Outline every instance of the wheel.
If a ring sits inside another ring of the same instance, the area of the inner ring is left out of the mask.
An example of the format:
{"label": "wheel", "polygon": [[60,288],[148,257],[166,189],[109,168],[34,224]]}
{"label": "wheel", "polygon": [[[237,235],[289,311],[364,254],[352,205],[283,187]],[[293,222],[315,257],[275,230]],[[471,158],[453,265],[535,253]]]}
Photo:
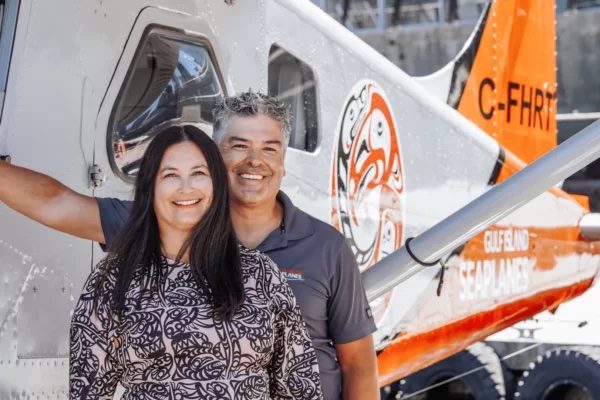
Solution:
{"label": "wheel", "polygon": [[594,400],[600,393],[600,349],[591,347],[564,347],[550,350],[530,364],[529,369],[525,371],[518,383],[518,387],[515,396],[515,400]]}
{"label": "wheel", "polygon": [[[506,400],[506,392],[504,384],[503,366],[493,349],[483,343],[476,343],[465,350],[449,358],[422,370],[399,381],[398,399],[409,398],[413,400],[431,400],[435,399],[454,400]],[[436,387],[435,385],[456,377],[458,378]]]}
{"label": "wheel", "polygon": [[391,384],[384,387],[380,389],[380,400],[393,400],[397,399],[399,388],[399,382],[395,382]]}

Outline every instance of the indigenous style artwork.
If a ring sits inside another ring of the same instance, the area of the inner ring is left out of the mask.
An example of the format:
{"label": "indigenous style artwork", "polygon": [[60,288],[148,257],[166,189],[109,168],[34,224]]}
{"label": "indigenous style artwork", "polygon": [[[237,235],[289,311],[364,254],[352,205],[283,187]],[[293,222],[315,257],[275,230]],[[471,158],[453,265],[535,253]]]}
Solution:
{"label": "indigenous style artwork", "polygon": [[[146,289],[143,282],[147,278],[142,271],[137,271],[126,295],[125,309],[120,318],[114,314],[110,299],[118,277],[111,258],[104,259],[87,281],[73,315],[71,330],[70,398],[111,398],[118,382],[126,388],[123,399],[198,399],[231,400],[280,398],[309,399],[321,398],[316,357],[290,288],[284,284],[276,265],[267,257],[255,251],[240,247],[246,300],[229,322],[215,317],[208,290],[197,284],[189,265],[162,259],[162,275],[156,288]],[[95,305],[94,294],[99,284],[103,294]]]}
{"label": "indigenous style artwork", "polygon": [[339,135],[334,148],[331,185],[332,211],[332,224],[344,234],[352,249],[362,271],[399,247],[402,241],[403,197],[404,183],[398,132],[389,102],[378,84],[369,80],[362,80],[355,85],[347,99],[336,130]]}

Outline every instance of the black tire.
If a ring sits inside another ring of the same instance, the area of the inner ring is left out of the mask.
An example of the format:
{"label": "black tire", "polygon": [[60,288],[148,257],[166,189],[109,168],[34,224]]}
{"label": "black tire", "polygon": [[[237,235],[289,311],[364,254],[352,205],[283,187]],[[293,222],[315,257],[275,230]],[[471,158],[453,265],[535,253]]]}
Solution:
{"label": "black tire", "polygon": [[380,400],[394,400],[397,398],[399,389],[399,382],[395,382],[391,384],[384,387],[380,389]]}
{"label": "black tire", "polygon": [[600,391],[600,349],[591,347],[565,347],[550,350],[530,364],[529,369],[524,372],[518,384],[518,388],[515,394],[515,400],[589,400],[599,399]]}
{"label": "black tire", "polygon": [[416,394],[424,389],[436,384],[471,371],[472,372],[455,380],[452,384],[455,388],[459,385],[472,394],[462,395],[460,399],[489,400],[506,400],[506,394],[504,383],[503,367],[498,357],[492,348],[482,343],[476,343],[465,350],[449,358],[402,379],[399,383],[398,399],[408,398],[412,400],[453,399],[449,386],[438,387]]}
{"label": "black tire", "polygon": [[509,369],[505,363],[501,360],[502,367],[502,371],[504,380],[505,396],[506,400],[514,400],[514,396],[517,386],[518,380],[516,375]]}

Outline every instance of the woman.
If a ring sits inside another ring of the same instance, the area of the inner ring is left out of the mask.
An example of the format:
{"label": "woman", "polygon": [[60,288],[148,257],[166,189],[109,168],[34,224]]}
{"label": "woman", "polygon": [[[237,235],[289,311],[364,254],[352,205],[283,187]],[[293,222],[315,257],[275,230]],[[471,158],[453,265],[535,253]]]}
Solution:
{"label": "woman", "polygon": [[321,395],[316,358],[291,291],[270,259],[258,252],[238,246],[230,218],[226,168],[217,147],[208,136],[193,126],[176,126],[159,133],[146,150],[139,169],[131,218],[108,257],[100,262],[87,281],[73,315],[71,329],[70,370],[70,398],[75,399],[111,399],[118,382],[126,388],[123,399],[321,399]]}

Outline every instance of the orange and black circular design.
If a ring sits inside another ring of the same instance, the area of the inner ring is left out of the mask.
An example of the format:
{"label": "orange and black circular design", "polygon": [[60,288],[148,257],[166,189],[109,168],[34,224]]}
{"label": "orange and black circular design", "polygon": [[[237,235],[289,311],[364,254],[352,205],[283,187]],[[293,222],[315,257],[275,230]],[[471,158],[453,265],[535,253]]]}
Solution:
{"label": "orange and black circular design", "polygon": [[332,224],[345,235],[356,257],[361,270],[366,268],[400,247],[402,241],[404,180],[398,132],[390,104],[381,88],[374,81],[364,80],[356,84],[344,104],[344,108],[339,120],[337,130],[338,136],[334,146],[331,186],[332,194]]}

